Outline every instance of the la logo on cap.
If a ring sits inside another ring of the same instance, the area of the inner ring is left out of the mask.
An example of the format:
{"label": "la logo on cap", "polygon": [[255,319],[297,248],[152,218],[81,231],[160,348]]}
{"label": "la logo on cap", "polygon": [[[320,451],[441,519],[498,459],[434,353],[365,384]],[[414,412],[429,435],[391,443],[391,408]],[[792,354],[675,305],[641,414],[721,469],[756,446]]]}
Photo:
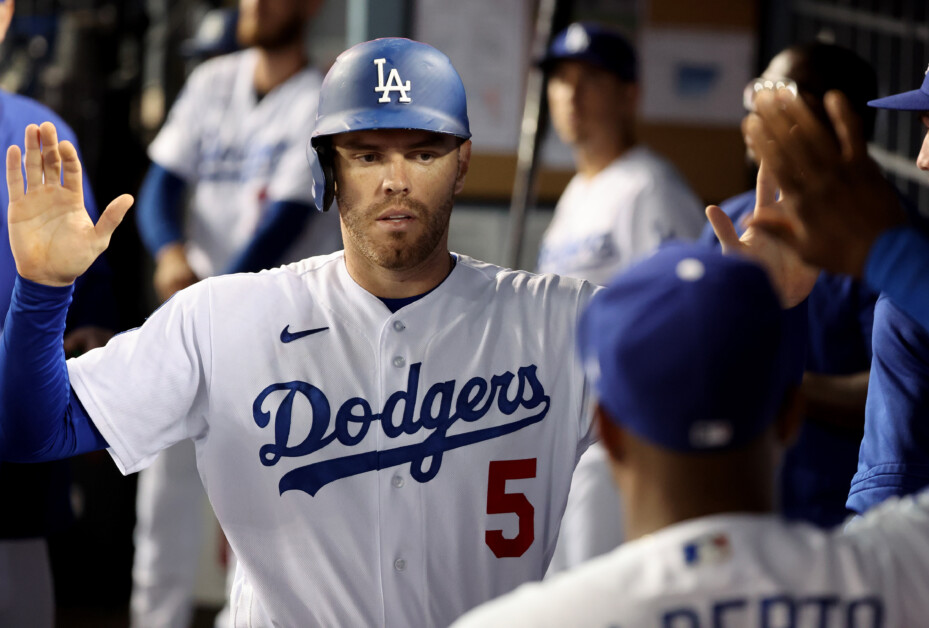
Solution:
{"label": "la logo on cap", "polygon": [[572,53],[577,53],[587,49],[590,44],[589,36],[581,24],[574,24],[569,27],[565,37],[565,46],[568,51]]}
{"label": "la logo on cap", "polygon": [[411,81],[403,82],[396,68],[392,68],[389,73],[386,84],[384,80],[384,69],[383,67],[386,62],[386,58],[380,58],[373,61],[378,69],[378,84],[373,90],[382,94],[378,102],[383,103],[392,102],[391,92],[396,91],[400,94],[397,102],[404,103],[410,103],[411,99],[408,94],[411,89]]}

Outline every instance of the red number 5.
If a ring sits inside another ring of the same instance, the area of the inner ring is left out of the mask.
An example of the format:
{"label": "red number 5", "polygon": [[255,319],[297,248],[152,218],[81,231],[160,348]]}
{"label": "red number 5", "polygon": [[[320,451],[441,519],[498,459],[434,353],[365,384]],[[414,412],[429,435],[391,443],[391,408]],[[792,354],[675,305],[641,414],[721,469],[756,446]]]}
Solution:
{"label": "red number 5", "polygon": [[502,530],[485,530],[485,541],[497,558],[518,557],[524,554],[534,541],[534,507],[523,493],[506,493],[506,481],[511,480],[532,478],[536,477],[536,458],[519,460],[497,461],[490,461],[488,479],[487,514],[496,514],[515,513],[518,518],[518,534],[512,539],[504,537]]}

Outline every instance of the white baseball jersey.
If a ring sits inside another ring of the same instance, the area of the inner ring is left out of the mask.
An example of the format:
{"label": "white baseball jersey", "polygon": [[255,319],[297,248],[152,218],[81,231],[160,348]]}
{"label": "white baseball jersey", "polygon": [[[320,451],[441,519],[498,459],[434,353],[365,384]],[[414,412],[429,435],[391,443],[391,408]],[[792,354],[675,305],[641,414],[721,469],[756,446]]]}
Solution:
{"label": "white baseball jersey", "polygon": [[624,545],[609,554],[537,585],[528,585],[463,617],[456,628],[517,627],[617,627],[694,628],[713,627],[908,628],[927,625],[929,610],[929,491],[918,496],[887,502],[844,530],[826,531],[807,524],[790,524],[773,515],[724,514],[683,522]]}
{"label": "white baseball jersey", "polygon": [[539,271],[583,278],[597,284],[606,284],[620,270],[638,258],[654,250],[661,242],[672,239],[696,240],[705,224],[703,206],[671,164],[643,146],[636,146],[627,151],[594,177],[574,176],[559,200],[552,220],[540,244]]}
{"label": "white baseball jersey", "polygon": [[[200,278],[222,273],[253,237],[271,203],[278,201],[297,201],[312,207],[312,179],[306,155],[306,145],[314,126],[322,75],[315,68],[305,68],[258,100],[252,83],[258,52],[253,48],[206,61],[193,71],[171,110],[166,123],[148,149],[150,158],[156,163],[184,179],[191,188],[192,195],[185,218],[186,249],[189,265]],[[341,249],[338,213],[313,214],[303,234],[281,258],[288,262]]]}
{"label": "white baseball jersey", "polygon": [[621,501],[616,484],[613,480],[606,450],[600,442],[594,442],[582,455],[575,469],[556,547],[548,569],[548,575],[569,569],[592,558],[613,550],[623,542],[624,534]]}
{"label": "white baseball jersey", "polygon": [[504,270],[460,255],[451,274],[431,293],[394,313],[350,278],[341,252],[256,274],[240,274],[211,278],[177,294],[137,329],[117,336],[106,347],[67,362],[72,385],[124,474],[140,470],[167,446],[186,438],[194,439],[200,476],[239,563],[232,601],[235,626],[445,626],[469,608],[542,576],[552,553],[574,466],[590,435],[589,389],[575,356],[575,323],[595,288],[583,281]]}

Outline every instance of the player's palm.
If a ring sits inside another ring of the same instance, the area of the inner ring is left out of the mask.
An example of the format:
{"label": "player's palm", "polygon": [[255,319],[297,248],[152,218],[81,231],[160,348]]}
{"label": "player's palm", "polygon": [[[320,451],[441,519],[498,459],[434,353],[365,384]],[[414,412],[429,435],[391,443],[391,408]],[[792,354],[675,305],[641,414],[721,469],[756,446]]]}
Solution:
{"label": "player's palm", "polygon": [[86,270],[107,246],[114,230],[132,204],[132,196],[120,196],[110,204],[95,225],[84,208],[81,167],[76,150],[70,142],[64,142],[59,146],[55,126],[47,121],[39,127],[32,125],[26,128],[25,148],[26,188],[24,192],[20,149],[14,145],[7,150],[7,181],[9,192],[8,224],[11,248],[19,275],[41,284],[57,286],[69,285]]}

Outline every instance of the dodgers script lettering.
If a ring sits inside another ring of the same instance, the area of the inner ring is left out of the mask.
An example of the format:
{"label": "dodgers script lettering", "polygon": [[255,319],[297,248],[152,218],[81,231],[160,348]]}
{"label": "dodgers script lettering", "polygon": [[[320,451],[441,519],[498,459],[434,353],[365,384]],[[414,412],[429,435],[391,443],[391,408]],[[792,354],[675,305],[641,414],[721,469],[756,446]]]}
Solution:
{"label": "dodgers script lettering", "polygon": [[[268,428],[272,422],[272,412],[263,408],[269,398],[280,399],[274,412],[273,427],[274,442],[263,445],[259,451],[260,461],[267,466],[273,466],[283,458],[304,457],[319,451],[336,441],[347,447],[358,446],[376,421],[386,437],[392,439],[404,434],[412,435],[424,431],[430,432],[421,443],[382,450],[373,450],[313,463],[292,470],[283,475],[279,484],[280,493],[290,490],[299,490],[313,496],[324,486],[340,479],[368,472],[410,463],[410,476],[420,482],[428,482],[439,472],[444,452],[510,434],[544,419],[550,407],[550,399],[538,378],[536,365],[521,366],[515,374],[508,371],[491,377],[490,381],[480,377],[472,377],[459,390],[455,379],[434,384],[423,395],[422,404],[417,407],[421,362],[410,366],[406,389],[391,393],[380,413],[374,412],[369,402],[361,397],[349,398],[338,408],[332,428],[332,408],[326,394],[318,387],[303,381],[275,383],[262,390],[253,403],[253,419],[260,428]],[[458,420],[475,424],[494,409],[506,417],[516,414],[521,408],[530,414],[508,423],[449,435],[448,431]],[[307,401],[297,406],[311,413],[309,431],[299,444],[288,446],[297,396]]]}

